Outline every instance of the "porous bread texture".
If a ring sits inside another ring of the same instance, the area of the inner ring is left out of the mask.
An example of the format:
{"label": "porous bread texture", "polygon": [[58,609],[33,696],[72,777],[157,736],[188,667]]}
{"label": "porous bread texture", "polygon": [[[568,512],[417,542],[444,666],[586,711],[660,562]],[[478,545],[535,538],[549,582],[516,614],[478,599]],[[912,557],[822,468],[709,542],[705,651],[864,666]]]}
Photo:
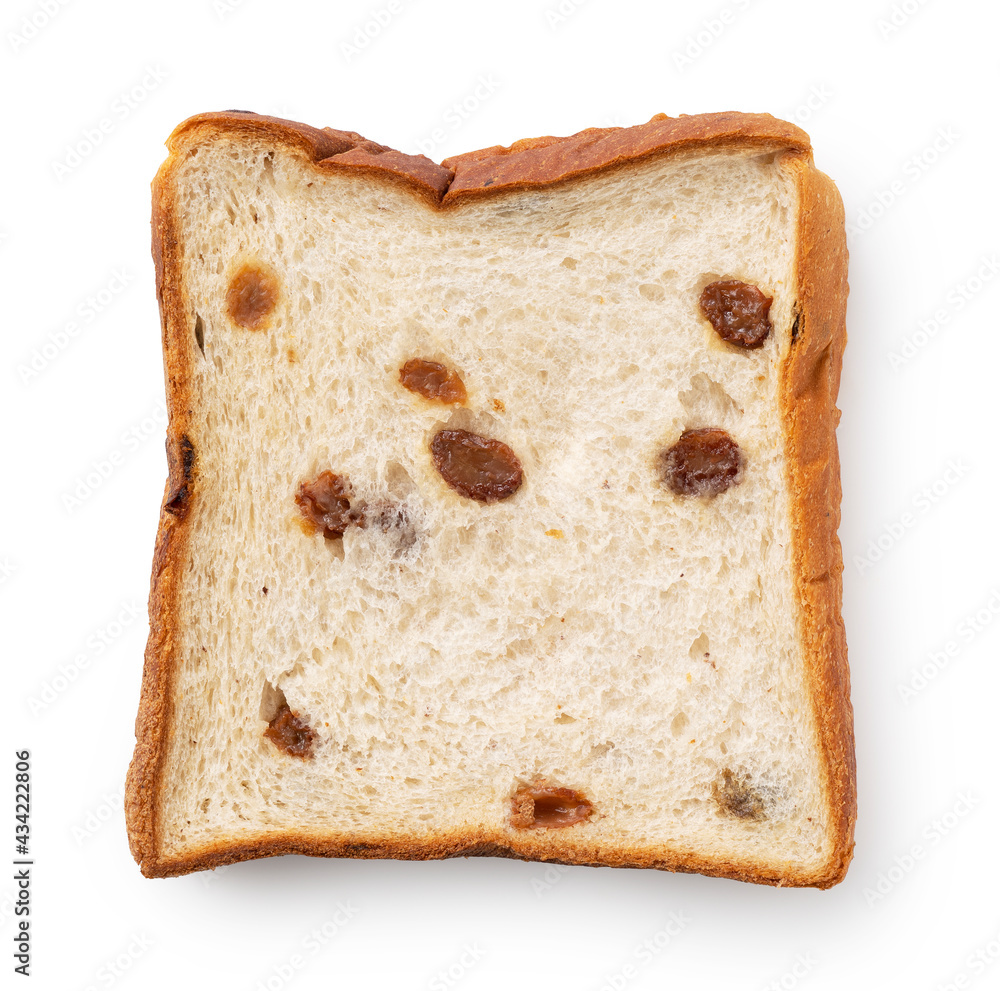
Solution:
{"label": "porous bread texture", "polygon": [[[161,769],[158,822],[162,858],[182,860],[208,848],[290,835],[337,842],[426,844],[454,835],[528,856],[594,863],[675,860],[733,865],[777,877],[821,873],[831,856],[828,801],[799,640],[779,387],[794,320],[797,190],[780,154],[724,149],[659,157],[546,190],[515,192],[435,210],[403,186],[343,173],[320,174],[303,155],[276,143],[219,137],[198,145],[176,168],[175,220],[189,312],[191,441],[197,454],[197,484],[178,589],[170,731]],[[513,498],[488,506],[447,488],[430,459],[429,440],[442,427],[461,427],[505,442],[521,458],[525,481]],[[711,499],[675,497],[658,478],[657,457],[684,429],[724,427],[747,459],[741,484]],[[339,542],[303,533],[294,499],[299,483],[326,469],[348,476],[359,501],[402,503],[408,526],[351,528]],[[773,332],[761,350],[744,352],[721,342],[697,308],[702,287],[722,277],[746,280],[773,296]],[[536,779],[581,792],[595,807],[589,820],[568,829],[522,831],[509,825],[511,794]],[[271,269],[283,290],[269,327],[256,332],[233,325],[224,308],[228,280],[247,262]],[[467,408],[442,407],[402,389],[398,369],[416,355],[458,370],[470,394]],[[262,734],[283,696],[317,734],[313,758],[285,755]],[[764,813],[740,818],[719,797],[733,780]]]}

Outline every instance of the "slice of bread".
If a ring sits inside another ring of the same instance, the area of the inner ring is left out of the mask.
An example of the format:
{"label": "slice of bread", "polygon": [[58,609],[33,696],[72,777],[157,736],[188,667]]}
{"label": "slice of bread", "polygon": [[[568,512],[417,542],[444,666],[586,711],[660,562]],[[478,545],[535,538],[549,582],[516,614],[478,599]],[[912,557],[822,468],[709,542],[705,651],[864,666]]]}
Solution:
{"label": "slice of bread", "polygon": [[196,116],[177,128],[153,188],[153,234],[170,415],[168,480],[154,558],[148,646],[126,806],[131,849],[146,876],[165,876],[273,854],[418,858],[489,854],[576,864],[657,867],[777,884],[829,886],[842,879],[852,852],[855,803],[853,731],[841,603],[836,397],[845,338],[846,254],[842,205],[833,183],[814,168],[806,134],[767,115],[659,116],[642,126],[523,141],[431,163],[345,133],[234,111]]}

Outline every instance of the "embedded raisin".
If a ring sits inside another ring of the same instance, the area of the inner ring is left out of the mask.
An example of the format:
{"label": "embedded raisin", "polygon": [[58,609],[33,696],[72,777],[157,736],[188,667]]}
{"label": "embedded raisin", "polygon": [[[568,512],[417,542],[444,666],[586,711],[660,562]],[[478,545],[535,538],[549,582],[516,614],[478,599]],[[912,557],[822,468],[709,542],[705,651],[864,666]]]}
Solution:
{"label": "embedded raisin", "polygon": [[741,481],[743,458],[739,447],[724,430],[715,427],[685,431],[674,445],[660,454],[660,468],[663,482],[676,494],[682,496],[715,496]]}
{"label": "embedded raisin", "polygon": [[314,480],[301,483],[295,498],[306,523],[313,532],[322,532],[326,539],[340,539],[351,525],[363,526],[365,522],[364,509],[352,508],[350,498],[352,493],[347,479],[330,471],[324,471]]}
{"label": "embedded raisin", "polygon": [[417,529],[410,512],[405,504],[386,499],[382,499],[363,507],[364,525],[371,527],[376,527],[393,538],[396,543],[396,551],[399,556],[415,545],[417,538]]}
{"label": "embedded raisin", "polygon": [[576,791],[539,784],[519,789],[511,799],[511,825],[519,829],[560,828],[574,825],[587,819],[593,811],[592,803]]}
{"label": "embedded raisin", "polygon": [[269,271],[258,265],[250,263],[242,266],[230,281],[226,296],[226,309],[231,320],[239,326],[252,330],[261,329],[277,305],[279,294],[279,286],[276,277]]}
{"label": "embedded raisin", "polygon": [[310,727],[284,703],[270,722],[264,733],[265,737],[272,741],[276,746],[293,756],[305,759],[312,756],[312,751],[315,735]]}
{"label": "embedded raisin", "polygon": [[463,381],[456,372],[439,363],[418,358],[412,358],[407,361],[399,371],[400,383],[408,390],[418,394],[429,400],[449,404],[464,404],[467,399],[467,394]]}
{"label": "embedded raisin", "polygon": [[735,818],[748,821],[760,821],[766,818],[764,798],[746,780],[738,778],[729,768],[723,772],[721,780],[713,783],[713,796],[722,812]]}
{"label": "embedded raisin", "polygon": [[465,497],[486,503],[491,503],[511,497],[522,484],[522,467],[517,457],[507,445],[495,439],[485,438],[465,430],[442,430],[435,435],[430,446],[435,466],[447,484]]}
{"label": "embedded raisin", "polygon": [[761,347],[772,329],[768,313],[774,298],[766,296],[758,287],[735,280],[716,281],[706,286],[700,296],[701,309],[721,338],[729,343],[748,350]]}

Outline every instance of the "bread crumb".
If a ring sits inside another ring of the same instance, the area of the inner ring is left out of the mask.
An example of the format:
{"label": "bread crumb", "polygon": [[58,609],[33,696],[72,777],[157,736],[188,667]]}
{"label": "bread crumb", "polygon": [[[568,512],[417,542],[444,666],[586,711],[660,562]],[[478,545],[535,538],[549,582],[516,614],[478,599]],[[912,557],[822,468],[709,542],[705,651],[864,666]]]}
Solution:
{"label": "bread crumb", "polygon": [[557,538],[564,538],[564,534],[562,530],[553,528],[545,531],[545,535],[550,537]]}

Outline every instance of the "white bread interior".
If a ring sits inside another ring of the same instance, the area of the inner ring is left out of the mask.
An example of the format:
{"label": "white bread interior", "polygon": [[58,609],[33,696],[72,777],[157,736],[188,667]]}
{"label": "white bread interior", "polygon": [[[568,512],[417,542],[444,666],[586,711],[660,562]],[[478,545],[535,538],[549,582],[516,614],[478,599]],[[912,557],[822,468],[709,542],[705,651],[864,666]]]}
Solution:
{"label": "white bread interior", "polygon": [[[816,727],[807,693],[792,572],[790,503],[779,398],[780,370],[790,346],[796,276],[797,190],[779,155],[726,150],[675,153],[541,191],[512,192],[438,211],[403,186],[347,172],[323,174],[288,146],[219,136],[177,165],[175,211],[189,311],[196,485],[179,596],[171,733],[162,772],[159,826],[164,856],[182,858],[211,844],[289,834],[427,843],[457,833],[543,856],[588,860],[612,850],[655,858],[663,853],[809,872],[829,859],[829,824]],[[465,428],[508,444],[524,465],[524,483],[513,498],[486,506],[446,487],[430,459],[428,441],[443,426]],[[728,430],[747,459],[741,483],[712,499],[677,497],[659,481],[656,456],[686,429],[712,426]],[[327,469],[348,477],[359,500],[404,503],[412,529],[351,528],[339,542],[302,532],[294,499],[299,483]],[[761,350],[743,351],[722,343],[698,309],[701,288],[724,277],[751,282],[773,297],[773,332]],[[512,792],[537,778],[580,792],[595,805],[592,818],[571,828],[523,831],[509,825]],[[247,261],[271,268],[283,290],[270,327],[257,332],[232,324],[224,306],[229,278]],[[470,394],[466,409],[433,404],[401,388],[398,369],[413,356],[437,360],[459,372]],[[316,734],[315,755],[305,761],[282,752],[263,735],[281,692]],[[763,817],[741,818],[724,809],[717,792],[727,770],[763,804]]]}

